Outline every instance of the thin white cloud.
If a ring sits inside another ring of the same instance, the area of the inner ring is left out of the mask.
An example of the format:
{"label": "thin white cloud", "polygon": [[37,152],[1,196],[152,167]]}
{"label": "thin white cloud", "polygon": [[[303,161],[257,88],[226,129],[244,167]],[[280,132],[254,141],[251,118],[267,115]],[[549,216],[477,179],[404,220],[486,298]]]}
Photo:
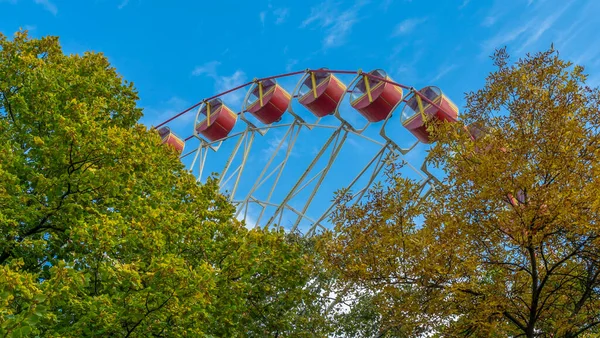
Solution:
{"label": "thin white cloud", "polygon": [[[215,94],[229,90],[247,82],[247,77],[244,71],[238,69],[232,75],[220,75],[217,70],[221,63],[218,61],[211,61],[202,65],[195,67],[191,74],[194,76],[206,76],[213,79],[214,81]],[[243,89],[239,89],[222,97],[223,101],[226,101],[229,107],[235,110],[240,109],[245,92]]]}
{"label": "thin white cloud", "polygon": [[311,11],[308,17],[301,23],[300,28],[304,28],[310,26],[313,22],[317,22],[321,26],[328,26],[333,22],[334,18],[328,14],[328,7],[332,6],[331,1],[323,4],[322,10],[319,9],[319,7],[315,7],[311,8]]}
{"label": "thin white cloud", "polygon": [[452,65],[445,67],[439,70],[437,74],[430,82],[434,83],[436,82],[452,71],[459,67],[457,66],[459,65],[453,64]]}
{"label": "thin white cloud", "polygon": [[119,4],[118,9],[121,9],[128,5],[129,1],[130,0],[124,0]]}
{"label": "thin white cloud", "polygon": [[571,5],[571,2],[567,2],[563,7],[553,11],[549,14],[545,13],[536,14],[542,11],[538,8],[533,8],[527,12],[523,12],[522,16],[528,19],[522,20],[520,25],[515,25],[511,22],[500,30],[497,34],[486,40],[482,44],[482,52],[481,56],[488,56],[495,49],[503,47],[509,44],[516,46],[517,53],[521,53],[527,48],[536,44],[540,39],[554,24]]}
{"label": "thin white cloud", "polygon": [[347,9],[341,10],[340,5],[329,1],[311,8],[309,16],[301,23],[300,28],[305,28],[311,26],[315,26],[324,30],[325,34],[323,41],[323,48],[339,47],[344,44],[354,25],[359,21],[358,14],[360,9],[365,3],[359,2]]}
{"label": "thin white cloud", "polygon": [[175,96],[173,96],[169,100],[168,99],[166,103],[170,106],[178,108],[183,108],[188,106],[189,104],[189,102],[179,97]]}
{"label": "thin white cloud", "polygon": [[192,70],[192,75],[196,76],[205,75],[212,77],[215,77],[217,73],[216,71],[217,67],[221,64],[219,61],[212,61],[208,62],[203,65],[195,67],[193,71]]}
{"label": "thin white cloud", "polygon": [[483,20],[484,21],[480,24],[485,27],[490,27],[494,25],[497,21],[498,18],[495,16],[488,16]]}
{"label": "thin white cloud", "polygon": [[502,31],[497,34],[491,38],[483,42],[483,49],[482,53],[487,55],[488,54],[495,49],[502,47],[506,44],[515,40],[525,32],[532,26],[533,21],[529,21],[508,31]]}
{"label": "thin white cloud", "polygon": [[463,0],[462,4],[458,7],[459,10],[465,8],[470,2],[470,0]]}
{"label": "thin white cloud", "polygon": [[384,12],[388,10],[391,5],[393,1],[394,0],[384,0],[383,2],[382,0],[381,7]]}
{"label": "thin white cloud", "polygon": [[54,15],[57,15],[58,11],[57,6],[49,0],[34,0],[35,3],[42,6],[48,11]]}
{"label": "thin white cloud", "polygon": [[590,44],[586,43],[597,25],[596,14],[600,9],[600,4],[595,0],[589,0],[585,6],[578,6],[578,11],[571,16],[578,19],[572,22],[567,28],[562,27],[557,33],[553,40],[556,48],[561,51],[565,57],[572,60],[576,63],[582,63],[589,67],[592,60],[598,60],[596,53],[600,51],[595,44]]}
{"label": "thin white cloud", "polygon": [[286,65],[286,70],[287,72],[291,72],[298,63],[298,60],[294,59],[289,59]]}
{"label": "thin white cloud", "polygon": [[576,21],[572,24],[566,29],[562,29],[558,34],[555,40],[555,44],[559,50],[564,49],[574,40],[578,37],[583,30],[589,29],[586,24],[584,18],[580,18],[580,19]]}
{"label": "thin white cloud", "polygon": [[[154,106],[144,107],[144,116],[142,121],[150,125],[156,125],[163,122],[181,112],[185,109],[191,106],[190,102],[182,98],[174,96]],[[190,112],[169,123],[169,126],[174,130],[192,133],[192,126],[195,116],[195,112]],[[179,135],[179,136],[186,137],[189,135]]]}
{"label": "thin white cloud", "polygon": [[288,138],[282,139],[280,135],[276,135],[276,136],[269,138],[267,142],[267,147],[262,149],[263,158],[266,162],[273,154],[277,150],[278,146],[279,148],[277,155],[278,156],[285,154],[288,146]]}
{"label": "thin white cloud", "polygon": [[285,22],[289,15],[289,9],[287,8],[278,8],[273,11],[273,13],[275,16],[275,24],[278,25],[279,25]]}
{"label": "thin white cloud", "polygon": [[598,64],[598,57],[600,53],[600,49],[596,48],[594,46],[583,51],[579,51],[576,53],[570,53],[573,54],[577,54],[572,57],[572,62],[577,65],[580,65],[589,67],[592,62],[592,66]]}
{"label": "thin white cloud", "polygon": [[349,145],[351,145],[353,150],[356,151],[364,151],[365,149],[364,143],[363,142],[359,142],[356,140],[352,138],[347,138],[346,141],[347,141]]}
{"label": "thin white cloud", "polygon": [[401,22],[395,26],[392,36],[396,36],[409,34],[410,33],[420,24],[426,21],[426,18],[410,18],[412,19],[407,19]]}
{"label": "thin white cloud", "polygon": [[504,22],[510,19],[502,17],[512,10],[514,10],[517,2],[515,1],[513,2],[494,2],[492,6],[487,9],[487,13],[480,15],[483,17],[483,21],[479,24],[484,27],[490,27],[495,24],[499,22]]}
{"label": "thin white cloud", "polygon": [[274,24],[277,25],[283,24],[289,16],[290,10],[287,8],[279,8],[273,9],[273,5],[269,4],[268,9],[260,12],[259,14],[259,18],[262,26],[264,27],[267,22],[267,18],[274,18],[268,20],[273,20]]}
{"label": "thin white cloud", "polygon": [[535,25],[535,29],[531,31],[531,33],[527,39],[520,47],[517,52],[518,53],[522,52],[526,48],[536,43],[540,38],[556,21],[566,10],[566,9],[572,4],[568,2],[566,6],[564,6],[561,10],[554,12],[552,16],[547,17],[541,22]]}
{"label": "thin white cloud", "polygon": [[[216,78],[215,86],[217,93],[223,92],[238,86],[248,81],[245,72],[240,70],[236,70],[232,75],[228,76],[220,76]],[[224,96],[223,100],[227,102],[230,107],[235,110],[241,110],[242,101],[246,93],[245,89],[241,89],[230,93]]]}
{"label": "thin white cloud", "polygon": [[263,11],[259,13],[259,15],[260,21],[263,26],[265,25],[266,16],[267,12],[265,11]]}

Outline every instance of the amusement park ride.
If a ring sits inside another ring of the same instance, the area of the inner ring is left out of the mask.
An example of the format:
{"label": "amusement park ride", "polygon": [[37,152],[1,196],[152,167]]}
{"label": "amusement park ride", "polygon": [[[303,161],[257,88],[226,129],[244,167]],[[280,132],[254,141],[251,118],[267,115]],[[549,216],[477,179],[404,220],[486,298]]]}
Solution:
{"label": "amusement park ride", "polygon": [[[190,168],[200,182],[208,171],[217,173],[220,187],[237,207],[237,217],[252,226],[282,225],[289,230],[311,235],[328,225],[328,219],[340,199],[334,198],[333,191],[352,193],[350,201],[359,201],[377,179],[386,163],[392,158],[399,159],[421,180],[424,194],[437,180],[428,170],[426,164],[412,165],[407,158],[409,153],[417,151],[417,145],[431,143],[426,124],[429,119],[457,122],[458,108],[438,87],[428,86],[419,90],[394,82],[382,69],[369,72],[310,69],[255,80],[204,100],[162,123],[156,126],[164,144],[174,147],[181,155],[181,159],[191,159]],[[349,134],[375,147],[374,155],[364,158],[354,149],[350,149],[350,161],[332,171],[344,145],[350,142]],[[197,108],[192,136],[182,139],[175,135],[166,124]],[[292,163],[293,149],[301,134],[314,141],[321,135],[320,149],[316,149],[309,155],[303,155],[303,160]],[[395,138],[397,122],[392,120],[393,112],[401,106],[401,125],[415,137],[405,146]],[[247,89],[240,111],[236,113],[223,100],[229,93]],[[258,152],[252,147],[256,139],[270,137],[268,152]],[[288,93],[277,80],[298,78],[294,90]],[[184,147],[196,139],[199,145],[186,153]],[[326,177],[334,182],[334,190],[322,189],[327,182]],[[365,118],[365,123],[357,123],[356,111]],[[340,77],[353,78],[347,86]],[[217,158],[219,152],[226,155]]]}

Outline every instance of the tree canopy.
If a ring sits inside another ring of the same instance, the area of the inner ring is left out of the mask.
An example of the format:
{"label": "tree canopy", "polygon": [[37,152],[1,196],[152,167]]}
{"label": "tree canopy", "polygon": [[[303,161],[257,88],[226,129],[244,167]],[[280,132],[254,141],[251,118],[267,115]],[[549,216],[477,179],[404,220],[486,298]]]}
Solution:
{"label": "tree canopy", "polygon": [[[381,185],[371,190],[366,200],[354,206],[340,205],[334,216],[335,229],[321,242],[329,269],[336,270],[342,281],[352,286],[362,310],[377,322],[375,333],[381,336],[414,337],[419,335],[493,337],[556,337],[597,336],[600,332],[600,155],[600,91],[585,85],[586,77],[583,68],[562,60],[554,49],[528,56],[512,64],[504,48],[493,56],[497,69],[488,76],[483,89],[466,94],[466,106],[459,123],[430,123],[429,128],[437,141],[426,161],[442,170],[441,180],[425,197],[419,183],[399,175],[397,169],[389,168],[387,185]],[[354,326],[355,333],[373,332],[373,327]]]}
{"label": "tree canopy", "polygon": [[423,191],[424,184],[401,176],[398,163],[388,167],[386,184],[376,185],[359,204],[340,203],[331,218],[335,228],[311,239],[284,232],[281,228],[249,230],[233,217],[235,209],[220,192],[214,179],[200,185],[182,165],[174,148],[162,146],[157,133],[137,123],[142,115],[134,85],[124,80],[102,54],[64,55],[56,37],[32,39],[20,31],[11,40],[0,34],[0,336],[16,337],[25,336],[197,336],[214,337],[317,336],[412,337],[425,336],[556,337],[595,336],[600,334],[600,236],[598,226],[600,206],[600,90],[586,86],[583,68],[564,61],[554,49],[524,57],[513,64],[503,48],[493,56],[497,69],[487,77],[483,89],[466,94],[467,104],[458,123],[429,123],[428,129],[436,141],[426,160],[442,172],[429,191]]}
{"label": "tree canopy", "polygon": [[311,275],[310,247],[304,240],[286,234],[281,230],[250,230],[233,218],[234,208],[212,180],[200,186],[182,166],[174,149],[162,146],[157,133],[137,123],[142,114],[133,84],[123,80],[102,54],[64,55],[56,37],[32,39],[24,32],[17,32],[12,40],[0,34],[0,336],[229,336],[277,336],[292,332],[299,336],[314,336],[323,326],[319,308],[312,303],[316,296],[312,289],[306,287]]}

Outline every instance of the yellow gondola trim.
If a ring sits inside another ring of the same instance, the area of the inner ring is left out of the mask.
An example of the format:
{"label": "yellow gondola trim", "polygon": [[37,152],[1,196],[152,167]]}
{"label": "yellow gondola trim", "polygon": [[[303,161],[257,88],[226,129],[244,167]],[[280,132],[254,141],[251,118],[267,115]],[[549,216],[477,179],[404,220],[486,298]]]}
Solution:
{"label": "yellow gondola trim", "polygon": [[[268,96],[271,92],[275,90],[276,87],[278,87],[278,85],[274,85],[269,88],[266,93],[263,93],[263,96]],[[250,104],[246,109],[248,110],[252,108],[259,100],[258,100]],[[261,103],[261,107],[263,106]]]}
{"label": "yellow gondola trim", "polygon": [[238,115],[231,110],[229,109],[226,110],[229,112],[230,116],[232,116],[236,121],[238,116]]}
{"label": "yellow gondola trim", "polygon": [[453,102],[443,95],[445,99],[448,104],[454,111],[458,113],[458,108]]}
{"label": "yellow gondola trim", "polygon": [[[365,93],[360,96],[360,97],[356,99],[351,102],[351,105],[354,105],[364,98],[367,94],[368,93]],[[383,81],[379,81],[375,87],[371,88],[371,92],[375,91],[378,87],[383,85],[384,83]]]}
{"label": "yellow gondola trim", "polygon": [[[451,109],[458,114],[458,107],[450,100],[444,94],[440,94],[435,100],[432,100],[433,103],[437,104],[444,113],[448,114],[450,112],[445,111],[441,106],[441,101],[444,100],[445,100],[448,105],[449,105]],[[427,107],[431,104],[429,104],[425,107]]]}
{"label": "yellow gondola trim", "polygon": [[315,74],[314,72],[311,72],[311,81],[313,89],[313,93],[315,100],[317,97],[317,90]]}
{"label": "yellow gondola trim", "polygon": [[372,104],[373,100],[371,92],[370,84],[369,79],[367,75],[363,75],[363,80],[365,83],[365,85],[367,93],[369,100],[370,104],[371,102]]}
{"label": "yellow gondola trim", "polygon": [[[289,99],[291,98],[291,94],[290,94],[281,87],[278,87],[281,89],[281,93],[287,98],[285,99]],[[278,86],[277,84],[276,86]]]}
{"label": "yellow gondola trim", "polygon": [[401,125],[405,126],[409,124],[411,122],[418,116],[420,116],[420,114],[415,114],[401,123],[403,124]]}
{"label": "yellow gondola trim", "polygon": [[211,106],[210,101],[206,103],[207,113],[206,112],[207,119],[206,117],[207,121],[207,127],[210,126],[211,109]]}
{"label": "yellow gondola trim", "polygon": [[[422,105],[422,101],[419,95],[415,94],[413,95],[416,96],[417,103],[419,104],[419,109],[422,109],[423,113],[419,114],[415,114],[409,118],[405,120],[402,124],[404,126],[413,121],[419,115],[423,117],[423,119],[425,118],[424,111],[425,111],[432,105],[428,103],[424,106]],[[432,100],[432,102],[439,105],[440,102],[443,95],[439,95],[436,99]]]}
{"label": "yellow gondola trim", "polygon": [[345,91],[347,90],[347,88],[345,84],[341,82],[338,78],[332,75],[331,76],[333,80],[335,80],[339,87]]}
{"label": "yellow gondola trim", "polygon": [[[308,91],[308,92],[301,96],[299,100],[300,101],[304,100],[305,99],[310,95],[312,94],[312,91]],[[315,87],[318,89],[322,86],[323,86],[327,85],[328,81],[325,80],[321,82]]]}
{"label": "yellow gondola trim", "polygon": [[424,117],[424,109],[423,105],[422,100],[419,94],[415,93],[416,98],[420,114]]}
{"label": "yellow gondola trim", "polygon": [[263,104],[263,91],[262,82],[259,82],[258,87],[259,85],[259,99],[260,105],[262,108]]}
{"label": "yellow gondola trim", "polygon": [[[402,96],[400,97],[403,97],[403,89],[399,86],[398,86],[391,84]],[[388,79],[389,81],[389,78],[385,78]]]}

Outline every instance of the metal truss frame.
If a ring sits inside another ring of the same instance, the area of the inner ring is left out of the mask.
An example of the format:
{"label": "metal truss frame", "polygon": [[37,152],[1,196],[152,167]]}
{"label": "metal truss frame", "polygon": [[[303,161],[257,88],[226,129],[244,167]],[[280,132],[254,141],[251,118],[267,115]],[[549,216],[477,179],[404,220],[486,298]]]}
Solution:
{"label": "metal truss frame", "polygon": [[[403,148],[386,135],[385,127],[397,108],[406,101],[405,96],[382,123],[379,132],[380,139],[375,139],[366,135],[365,131],[370,124],[357,128],[341,115],[339,103],[334,113],[337,123],[322,123],[322,118],[310,124],[293,111],[291,102],[287,113],[294,117],[292,122],[278,123],[259,127],[244,117],[243,109],[239,114],[246,127],[243,131],[232,134],[218,141],[209,142],[195,133],[188,140],[195,136],[200,142],[197,148],[181,156],[193,155],[190,170],[198,172],[197,180],[202,182],[209,152],[220,152],[224,142],[234,145],[219,175],[219,188],[231,187],[229,194],[230,201],[237,207],[236,217],[247,220],[249,207],[254,204],[260,210],[254,222],[256,226],[268,227],[281,224],[284,213],[292,214],[295,218],[289,231],[298,231],[302,220],[311,224],[303,234],[310,236],[327,227],[327,220],[340,201],[339,197],[331,202],[321,215],[309,215],[308,211],[323,181],[327,179],[342,147],[347,143],[348,136],[353,135],[380,148],[349,183],[338,190],[347,193],[352,192],[351,201],[360,201],[379,176],[387,163],[392,159],[399,160],[414,171],[421,179],[424,196],[439,182],[427,169],[426,163],[416,166],[407,161],[405,155],[414,150],[419,141],[415,141],[409,148]],[[306,166],[299,177],[294,178],[293,188],[285,192],[278,191],[279,182],[285,175],[285,169],[301,131],[306,130],[326,130],[330,135],[312,159],[307,159]],[[283,131],[283,136],[278,141],[264,166],[250,188],[243,194],[238,191],[239,186],[253,149],[254,142],[257,137],[265,137],[270,131],[276,129]],[[288,74],[284,76],[303,74],[297,84],[291,97],[296,98],[299,87],[309,73],[315,71],[326,71],[334,73],[356,74],[350,85],[368,74],[359,71],[307,70]],[[195,106],[201,108],[201,103],[235,90],[250,86],[248,94],[259,79],[226,92],[204,100]],[[420,95],[423,100],[435,105],[413,88],[398,84],[386,79],[374,77],[409,90],[414,95]],[[293,207],[290,202],[301,193],[308,193],[308,197],[303,200],[300,207]],[[260,198],[254,194],[259,189],[267,189],[267,197]],[[279,201],[273,201],[274,194],[280,194],[284,197]],[[349,91],[346,91],[340,102],[344,100]],[[275,209],[270,214],[266,209]]]}

